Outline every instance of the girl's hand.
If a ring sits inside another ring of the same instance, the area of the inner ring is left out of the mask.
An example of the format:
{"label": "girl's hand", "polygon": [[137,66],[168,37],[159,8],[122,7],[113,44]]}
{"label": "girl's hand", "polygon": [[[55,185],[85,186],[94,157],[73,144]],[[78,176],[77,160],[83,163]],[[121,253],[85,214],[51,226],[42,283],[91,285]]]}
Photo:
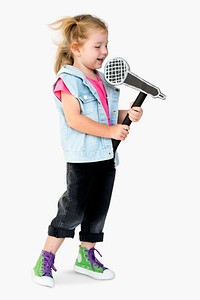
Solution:
{"label": "girl's hand", "polygon": [[[140,107],[133,107],[129,109],[128,112],[129,117],[132,122],[136,122],[139,121],[143,114],[143,109]],[[132,106],[132,103],[131,104]]]}
{"label": "girl's hand", "polygon": [[121,141],[126,139],[129,133],[130,128],[131,127],[127,125],[117,124],[118,125],[110,126],[109,129],[109,137],[116,140],[121,140]]}

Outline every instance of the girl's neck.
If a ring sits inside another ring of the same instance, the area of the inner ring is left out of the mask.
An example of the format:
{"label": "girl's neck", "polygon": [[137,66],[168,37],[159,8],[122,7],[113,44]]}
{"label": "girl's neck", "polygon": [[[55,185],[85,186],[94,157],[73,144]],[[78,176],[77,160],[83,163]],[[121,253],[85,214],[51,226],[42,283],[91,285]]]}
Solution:
{"label": "girl's neck", "polygon": [[84,67],[82,67],[79,65],[75,63],[72,65],[84,73],[85,76],[90,78],[94,80],[98,80],[98,78],[96,70],[89,69]]}

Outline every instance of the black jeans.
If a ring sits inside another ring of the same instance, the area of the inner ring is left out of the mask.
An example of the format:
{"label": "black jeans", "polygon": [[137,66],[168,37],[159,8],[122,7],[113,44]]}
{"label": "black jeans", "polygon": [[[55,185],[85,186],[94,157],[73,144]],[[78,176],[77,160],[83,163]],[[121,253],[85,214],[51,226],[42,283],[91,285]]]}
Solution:
{"label": "black jeans", "polygon": [[109,207],[114,183],[116,170],[114,164],[114,159],[104,161],[88,163],[67,163],[67,191],[60,197],[58,204],[58,209],[56,217],[52,221],[48,230],[48,234],[57,238],[74,237],[76,227],[81,224],[81,230],[79,234],[80,241],[93,242],[98,242],[103,241],[103,232],[102,232]]}

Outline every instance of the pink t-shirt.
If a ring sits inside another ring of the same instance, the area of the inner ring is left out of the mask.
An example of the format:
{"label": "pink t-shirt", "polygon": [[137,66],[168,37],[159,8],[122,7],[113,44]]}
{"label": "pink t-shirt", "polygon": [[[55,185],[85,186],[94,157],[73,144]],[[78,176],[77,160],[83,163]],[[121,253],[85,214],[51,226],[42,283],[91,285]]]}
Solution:
{"label": "pink t-shirt", "polygon": [[[110,125],[110,118],[108,106],[106,92],[102,81],[98,76],[98,80],[90,79],[92,78],[87,77],[87,78],[91,83],[97,91],[98,94],[101,101],[102,105],[104,109],[108,120],[108,124]],[[54,88],[54,93],[57,98],[61,101],[62,101],[61,96],[61,91],[71,94],[69,90],[61,78],[59,78]]]}

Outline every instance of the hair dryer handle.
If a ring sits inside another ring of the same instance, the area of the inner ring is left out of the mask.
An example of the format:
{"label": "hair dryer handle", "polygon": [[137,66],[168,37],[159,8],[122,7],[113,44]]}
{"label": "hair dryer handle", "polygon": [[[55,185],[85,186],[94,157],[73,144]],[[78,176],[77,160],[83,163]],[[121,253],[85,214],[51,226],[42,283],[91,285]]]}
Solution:
{"label": "hair dryer handle", "polygon": [[[148,94],[146,94],[142,92],[140,92],[131,107],[140,107],[143,103],[147,95]],[[114,152],[115,152],[118,146],[121,141],[119,140],[117,140],[113,139],[112,141]],[[129,118],[128,114],[127,114],[122,123],[123,124],[130,126],[130,125],[132,122]]]}

